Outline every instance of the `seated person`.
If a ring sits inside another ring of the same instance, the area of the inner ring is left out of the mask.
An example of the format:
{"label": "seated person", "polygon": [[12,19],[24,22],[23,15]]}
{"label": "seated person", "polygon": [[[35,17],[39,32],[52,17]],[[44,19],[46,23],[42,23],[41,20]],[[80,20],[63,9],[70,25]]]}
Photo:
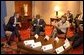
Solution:
{"label": "seated person", "polygon": [[21,25],[19,21],[19,17],[20,17],[19,13],[16,12],[14,15],[15,16],[10,17],[8,24],[6,26],[5,31],[11,31],[12,33],[12,34],[8,40],[7,44],[8,43],[10,46],[11,42],[10,44],[11,36],[12,38],[15,34],[17,38],[18,36],[18,40],[21,41],[20,34],[19,34],[17,26],[19,25],[21,28]]}
{"label": "seated person", "polygon": [[73,15],[74,14],[70,13],[69,9],[64,15],[66,16],[68,21],[71,23],[73,22]]}
{"label": "seated person", "polygon": [[67,20],[67,17],[66,16],[62,16],[60,21],[55,25],[57,26],[54,26],[54,29],[51,35],[51,37],[54,37],[55,38],[57,34],[62,34],[66,33],[67,28],[71,25],[70,24]]}
{"label": "seated person", "polygon": [[83,13],[81,12],[78,18],[79,21],[83,21]]}
{"label": "seated person", "polygon": [[77,31],[77,27],[79,26],[79,23],[83,24],[83,14],[81,12],[79,15],[78,13],[74,20],[75,26],[75,31]]}
{"label": "seated person", "polygon": [[72,47],[75,48],[82,44],[83,42],[83,24],[80,24],[77,30],[77,34],[76,32],[73,38],[72,37],[73,41]]}
{"label": "seated person", "polygon": [[40,19],[40,15],[36,15],[36,17],[33,21],[33,30],[35,33],[35,34],[39,35],[42,30],[43,33],[45,25],[46,24],[44,20],[42,19]]}

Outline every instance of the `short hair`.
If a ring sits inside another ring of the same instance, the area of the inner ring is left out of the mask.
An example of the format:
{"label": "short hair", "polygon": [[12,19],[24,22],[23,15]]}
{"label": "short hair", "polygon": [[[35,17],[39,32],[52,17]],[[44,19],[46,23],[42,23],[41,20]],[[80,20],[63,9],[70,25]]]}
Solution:
{"label": "short hair", "polygon": [[14,15],[15,17],[18,13],[19,15],[19,12],[15,12]]}
{"label": "short hair", "polygon": [[38,14],[35,16],[40,18],[40,15]]}
{"label": "short hair", "polygon": [[38,16],[40,16],[40,14],[35,15]]}
{"label": "short hair", "polygon": [[67,19],[67,17],[63,15],[61,18],[65,18],[66,21]]}

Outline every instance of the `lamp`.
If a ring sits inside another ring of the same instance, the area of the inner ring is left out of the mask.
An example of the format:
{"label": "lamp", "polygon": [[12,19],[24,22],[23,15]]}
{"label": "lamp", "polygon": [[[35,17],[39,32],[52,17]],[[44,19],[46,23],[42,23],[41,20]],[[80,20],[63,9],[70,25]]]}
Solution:
{"label": "lamp", "polygon": [[55,6],[54,10],[56,11],[56,17],[58,17],[58,11],[60,10],[59,6]]}

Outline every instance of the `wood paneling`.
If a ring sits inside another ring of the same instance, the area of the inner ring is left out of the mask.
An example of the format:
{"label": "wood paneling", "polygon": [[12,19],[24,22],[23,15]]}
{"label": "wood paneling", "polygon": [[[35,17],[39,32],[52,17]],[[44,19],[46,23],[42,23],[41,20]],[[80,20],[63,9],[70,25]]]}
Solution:
{"label": "wood paneling", "polygon": [[[22,25],[21,29],[28,29],[29,26],[30,28],[31,22],[30,24],[32,17],[32,1],[15,1],[15,12],[19,12],[20,16],[21,14],[21,20],[20,18],[21,22],[21,26]],[[24,4],[28,4],[28,14],[27,12],[28,16],[24,16],[24,7],[23,6]],[[25,24],[26,24],[26,25],[25,26]]]}
{"label": "wood paneling", "polygon": [[15,12],[19,12],[21,14],[19,15],[24,15],[24,11],[23,4],[28,4],[28,16],[32,17],[32,1],[15,1]]}

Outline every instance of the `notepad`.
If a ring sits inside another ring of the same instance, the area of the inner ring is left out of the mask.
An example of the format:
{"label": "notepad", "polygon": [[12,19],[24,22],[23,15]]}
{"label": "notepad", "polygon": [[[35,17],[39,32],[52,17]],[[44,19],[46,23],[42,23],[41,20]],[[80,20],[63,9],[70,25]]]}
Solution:
{"label": "notepad", "polygon": [[49,36],[46,35],[44,39],[49,40]]}
{"label": "notepad", "polygon": [[64,50],[63,46],[61,46],[55,49],[55,50],[57,54],[61,54]]}
{"label": "notepad", "polygon": [[55,40],[58,44],[59,41],[59,38],[57,37],[56,36]]}
{"label": "notepad", "polygon": [[34,37],[37,39],[38,39],[39,35],[38,37],[37,33]]}
{"label": "notepad", "polygon": [[37,42],[31,45],[32,48],[36,48],[42,46],[41,42]]}
{"label": "notepad", "polygon": [[51,44],[47,44],[49,45],[42,46],[42,48],[40,48],[44,51],[47,51],[53,49],[53,45]]}
{"label": "notepad", "polygon": [[34,40],[25,40],[24,43],[26,45],[32,45],[34,42]]}

